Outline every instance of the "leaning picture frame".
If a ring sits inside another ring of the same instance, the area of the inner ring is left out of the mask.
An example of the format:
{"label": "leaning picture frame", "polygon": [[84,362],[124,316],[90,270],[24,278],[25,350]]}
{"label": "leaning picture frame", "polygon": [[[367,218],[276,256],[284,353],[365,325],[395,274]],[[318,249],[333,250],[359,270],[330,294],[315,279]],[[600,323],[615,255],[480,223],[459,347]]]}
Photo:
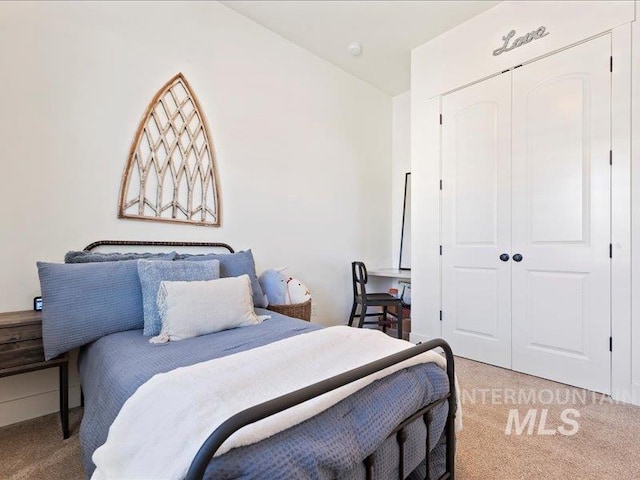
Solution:
{"label": "leaning picture frame", "polygon": [[404,194],[401,237],[400,242],[399,265],[399,270],[411,270],[411,172],[407,172],[405,175],[405,181]]}

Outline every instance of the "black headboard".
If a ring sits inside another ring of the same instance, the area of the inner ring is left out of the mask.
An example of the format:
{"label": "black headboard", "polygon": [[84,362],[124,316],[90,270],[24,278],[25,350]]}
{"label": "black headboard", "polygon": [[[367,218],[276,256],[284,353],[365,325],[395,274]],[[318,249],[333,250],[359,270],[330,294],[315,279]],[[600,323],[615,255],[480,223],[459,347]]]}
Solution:
{"label": "black headboard", "polygon": [[213,242],[200,242],[178,241],[148,241],[126,240],[99,240],[88,245],[82,250],[89,251],[101,246],[149,246],[172,247],[206,247],[223,248],[227,250],[231,253],[234,253],[234,249],[229,245],[225,243]]}

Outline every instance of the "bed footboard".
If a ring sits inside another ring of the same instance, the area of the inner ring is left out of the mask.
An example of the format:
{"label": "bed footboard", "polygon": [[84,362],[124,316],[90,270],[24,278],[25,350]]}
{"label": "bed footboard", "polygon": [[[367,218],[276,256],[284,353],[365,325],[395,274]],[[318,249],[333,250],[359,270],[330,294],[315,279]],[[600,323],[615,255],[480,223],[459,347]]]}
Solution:
{"label": "bed footboard", "polygon": [[[455,432],[456,398],[453,353],[448,343],[441,339],[434,339],[403,351],[383,358],[352,370],[247,409],[231,417],[218,427],[205,441],[193,460],[186,477],[187,480],[199,480],[203,478],[208,465],[221,445],[235,432],[246,426],[360,379],[430,350],[440,348],[444,351],[447,363],[446,371],[449,382],[449,394],[425,406],[398,425],[391,436],[396,436],[399,452],[399,479],[404,480],[409,473],[404,471],[404,455],[406,436],[405,427],[422,417],[426,427],[426,480],[435,480],[430,477],[430,452],[433,444],[429,434],[433,408],[444,402],[448,402],[448,412],[445,426],[446,442],[446,471],[437,480],[455,479]],[[372,480],[375,466],[375,458],[373,454],[364,460],[367,480]]]}

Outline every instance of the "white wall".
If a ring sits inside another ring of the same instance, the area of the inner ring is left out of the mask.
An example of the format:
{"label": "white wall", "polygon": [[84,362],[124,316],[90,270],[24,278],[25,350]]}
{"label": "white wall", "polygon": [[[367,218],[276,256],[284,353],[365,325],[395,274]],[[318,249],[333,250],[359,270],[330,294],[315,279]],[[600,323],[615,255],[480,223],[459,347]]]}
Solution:
{"label": "white wall", "polygon": [[636,20],[632,26],[632,52],[633,56],[632,61],[633,68],[631,81],[632,89],[632,109],[631,156],[632,204],[631,208],[632,218],[632,268],[631,272],[632,278],[632,321],[631,330],[632,354],[631,377],[633,402],[640,406],[640,254],[636,253],[640,251],[640,93],[638,89],[640,85],[640,33],[640,26]]}
{"label": "white wall", "polygon": [[391,199],[392,215],[391,220],[392,242],[392,262],[391,266],[398,267],[401,237],[405,179],[405,174],[411,171],[411,144],[410,115],[411,99],[410,90],[393,97],[392,148],[392,174]]}
{"label": "white wall", "polygon": [[[635,46],[640,44],[637,22],[633,23],[637,2],[611,1],[538,2],[524,1],[506,1],[414,50],[412,55],[411,112],[412,198],[412,287],[413,293],[412,316],[412,339],[422,340],[441,335],[439,318],[440,300],[440,258],[438,252],[440,240],[440,150],[439,125],[440,95],[605,32],[612,31],[612,54],[614,58],[614,71],[612,77],[612,134],[614,161],[612,169],[613,191],[612,239],[614,250],[612,265],[612,329],[614,337],[612,387],[617,399],[630,400],[632,385],[637,390],[634,402],[640,403],[640,321],[636,307],[631,317],[631,297],[635,306],[640,296],[640,282],[633,282],[633,296],[630,295],[630,274],[640,277],[640,263],[634,256],[633,265],[630,260],[632,247],[640,248],[640,215],[638,175],[631,175],[630,160],[634,171],[640,166],[640,127],[640,105],[635,87],[633,91],[633,117],[639,120],[630,122],[630,86],[639,84],[640,57]],[[546,27],[550,35],[498,56],[492,56],[492,51],[502,45],[501,37],[514,28],[519,36],[542,25]],[[633,221],[633,237],[629,236],[630,194],[634,198]],[[631,54],[632,50],[634,71],[631,79]],[[634,179],[633,190],[629,189],[629,178]],[[629,139],[630,124],[635,130]],[[630,152],[631,137],[635,148]]]}
{"label": "white wall", "polygon": [[[39,287],[35,265],[36,260],[61,261],[66,250],[79,249],[98,238],[226,241],[238,249],[253,248],[259,270],[285,264],[310,286],[318,311],[314,320],[326,324],[345,323],[351,303],[349,264],[356,257],[378,264],[390,263],[391,238],[369,232],[390,230],[391,214],[388,178],[391,167],[392,98],[216,2],[62,3],[1,2],[0,7],[0,71],[4,72],[0,96],[0,138],[3,146],[1,202],[3,206],[0,248],[5,253],[0,274],[0,311],[29,309]],[[137,125],[154,93],[179,70],[190,81],[209,121],[219,168],[223,216],[221,229],[116,219],[120,180]],[[56,375],[50,370],[0,380],[0,426],[57,409]]]}
{"label": "white wall", "polygon": [[[398,268],[402,225],[403,207],[405,180],[405,174],[411,170],[410,133],[410,90],[392,97],[392,135],[391,144],[392,156],[390,181],[386,187],[390,187],[391,227],[389,233],[391,241],[389,256],[384,263],[367,264],[369,268],[373,267],[390,268]],[[387,292],[392,288],[398,288],[398,279],[371,276],[367,287],[370,292]]]}

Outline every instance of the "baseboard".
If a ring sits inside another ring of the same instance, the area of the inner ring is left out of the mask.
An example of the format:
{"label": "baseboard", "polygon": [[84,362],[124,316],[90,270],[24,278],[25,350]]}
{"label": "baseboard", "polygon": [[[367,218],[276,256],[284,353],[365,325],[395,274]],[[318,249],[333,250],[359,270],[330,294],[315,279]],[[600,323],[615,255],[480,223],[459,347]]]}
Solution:
{"label": "baseboard", "polygon": [[[0,404],[0,427],[20,422],[59,411],[59,390],[56,389],[10,400]],[[70,385],[69,392],[69,404],[70,408],[80,406],[80,384]]]}
{"label": "baseboard", "polygon": [[633,405],[640,406],[640,384],[637,383],[633,383],[631,389],[631,402]]}
{"label": "baseboard", "polygon": [[436,337],[432,337],[424,335],[411,332],[410,335],[410,341],[413,343],[425,342],[433,339]]}

